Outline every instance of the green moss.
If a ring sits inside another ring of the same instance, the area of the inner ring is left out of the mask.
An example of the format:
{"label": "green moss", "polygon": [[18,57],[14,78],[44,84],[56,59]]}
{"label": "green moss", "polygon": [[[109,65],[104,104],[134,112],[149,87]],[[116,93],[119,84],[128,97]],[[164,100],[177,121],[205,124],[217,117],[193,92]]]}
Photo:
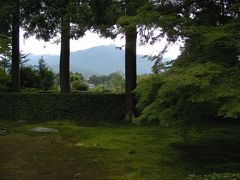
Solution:
{"label": "green moss", "polygon": [[[240,161],[238,153],[240,149],[239,142],[239,125],[216,127],[205,132],[199,133],[193,132],[189,134],[188,141],[183,141],[181,137],[172,129],[156,126],[139,127],[127,124],[93,123],[83,123],[64,120],[59,121],[35,122],[30,123],[20,124],[13,121],[0,121],[0,127],[7,127],[11,133],[5,136],[0,136],[0,179],[104,179],[121,179],[125,180],[132,179],[157,179],[155,180],[164,179],[184,179],[190,174],[207,174],[213,172],[236,172],[240,170]],[[59,133],[32,133],[27,130],[38,126],[55,128],[59,130]]]}

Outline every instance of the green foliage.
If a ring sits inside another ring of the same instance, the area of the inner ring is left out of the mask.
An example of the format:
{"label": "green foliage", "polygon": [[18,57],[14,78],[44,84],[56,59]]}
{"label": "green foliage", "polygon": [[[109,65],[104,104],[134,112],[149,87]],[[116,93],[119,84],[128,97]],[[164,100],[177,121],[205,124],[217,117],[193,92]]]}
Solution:
{"label": "green foliage", "polygon": [[38,88],[44,90],[48,90],[53,88],[54,84],[54,76],[55,76],[53,72],[47,65],[44,59],[42,58],[44,57],[41,57],[38,62],[37,70],[39,82]]}
{"label": "green foliage", "polygon": [[103,84],[108,81],[109,81],[109,77],[105,75],[97,76],[98,75],[93,75],[90,77],[89,78],[88,82],[95,85]]}
{"label": "green foliage", "polygon": [[98,85],[97,85],[93,88],[89,89],[89,92],[96,92],[101,93],[99,92],[104,92],[104,85],[100,84]]}
{"label": "green foliage", "polygon": [[9,29],[11,28],[10,20],[11,18],[11,13],[10,13],[12,10],[12,2],[8,2],[0,1],[0,51],[1,53],[4,48],[2,47],[9,48],[6,46],[6,42],[7,40],[9,44],[10,42],[10,37],[9,39],[10,33]]}
{"label": "green foliage", "polygon": [[[164,33],[169,34],[167,30],[176,29],[175,35],[185,38],[185,44],[179,57],[168,67],[160,61],[155,63],[156,75],[153,75],[140,82],[136,91],[139,101],[136,107],[143,113],[136,119],[140,121],[145,120],[156,120],[167,125],[196,125],[205,121],[219,120],[223,119],[234,120],[240,120],[240,90],[239,92],[240,83],[239,79],[240,75],[240,63],[239,59],[240,49],[239,16],[231,8],[232,5],[236,5],[236,1],[227,1],[228,3],[223,5],[218,1],[185,1],[181,4],[172,4],[173,10],[166,8],[166,12],[162,9],[165,4],[160,2],[155,10],[160,13],[161,19],[156,22],[162,29]],[[183,16],[177,17],[180,11]],[[153,8],[145,6],[145,10]],[[171,13],[175,14],[176,20],[173,15],[171,19]],[[174,26],[170,26],[172,22]]]}
{"label": "green foliage", "polygon": [[110,81],[109,79],[109,89],[113,92],[123,93],[124,92],[125,82],[123,76],[123,74],[119,72],[116,72],[109,75],[109,77]]}
{"label": "green foliage", "polygon": [[0,114],[0,119],[19,120],[17,119],[36,120],[48,120],[71,119],[75,120],[98,121],[116,121],[124,119],[124,95],[118,94],[96,94],[92,93],[80,94],[75,93],[73,94],[65,94],[43,93],[41,94],[0,94],[1,109]]}
{"label": "green foliage", "polygon": [[194,62],[202,63],[207,62],[211,62],[219,64],[226,66],[233,66],[239,64],[238,56],[240,53],[240,34],[238,30],[240,26],[238,22],[231,22],[231,23],[218,27],[205,27],[201,26],[199,27],[195,27],[190,39],[186,40],[185,47],[181,50],[183,51],[177,62],[178,65],[186,66]]}
{"label": "green foliage", "polygon": [[84,80],[84,78],[82,74],[77,72],[73,73],[74,72],[70,72],[70,82],[79,81],[83,82]]}
{"label": "green foliage", "polygon": [[190,175],[185,179],[188,180],[235,180],[240,179],[240,173],[212,173],[214,174],[200,175]]}
{"label": "green foliage", "polygon": [[1,33],[0,31],[0,60],[4,60],[2,59],[6,58],[10,56],[10,42],[11,42],[9,37],[6,36],[2,34]]}
{"label": "green foliage", "polygon": [[141,82],[136,90],[139,100],[137,107],[143,114],[136,120],[157,120],[164,124],[182,125],[185,124],[195,124],[210,120],[226,118],[233,119],[240,119],[240,94],[239,90],[240,84],[239,80],[240,74],[239,75],[240,66],[229,68],[212,63],[205,63],[203,64],[193,64],[187,67],[173,67],[168,71],[159,75],[152,75]]}
{"label": "green foliage", "polygon": [[26,88],[28,89],[31,88],[42,90],[46,91],[47,90],[53,89],[54,84],[54,80],[55,76],[53,72],[47,65],[44,59],[42,58],[40,58],[36,67],[34,66],[30,66],[22,65],[21,70],[21,85],[23,89]]}
{"label": "green foliage", "polygon": [[157,93],[162,84],[161,79],[163,77],[154,75],[149,75],[147,76],[140,79],[142,80],[139,80],[138,85],[136,90],[136,94],[138,99],[137,109],[140,111],[143,111],[145,107],[151,104],[155,99],[157,95]]}
{"label": "green foliage", "polygon": [[26,32],[24,37],[28,37],[32,35],[35,35],[37,39],[42,39],[48,42],[52,38],[58,36],[57,32],[61,31],[61,26],[63,22],[62,19],[70,19],[71,21],[70,34],[70,38],[74,38],[76,39],[83,36],[86,31],[90,29],[93,25],[93,18],[94,20],[92,9],[89,1],[81,1],[81,2],[74,0],[66,0],[68,1],[63,0],[53,1],[46,0],[36,1],[31,1],[23,3],[23,10],[22,14],[23,14],[25,18],[23,27]]}
{"label": "green foliage", "polygon": [[90,91],[96,92],[100,92],[105,90],[117,93],[123,93],[124,91],[125,82],[123,74],[120,72],[115,72],[108,75],[109,76],[104,75],[98,76],[94,75],[89,78],[88,82],[97,86],[92,90]]}
{"label": "green foliage", "polygon": [[11,78],[10,75],[5,72],[0,68],[0,92],[6,92],[10,91]]}
{"label": "green foliage", "polygon": [[39,81],[38,80],[38,73],[36,69],[34,68],[36,67],[30,66],[22,66],[20,71],[21,77],[20,76],[21,80],[21,85],[22,89],[29,88],[37,88],[38,86]]}
{"label": "green foliage", "polygon": [[88,85],[85,83],[81,81],[73,81],[72,84],[72,88],[73,86],[74,90],[83,91],[87,91],[88,89]]}
{"label": "green foliage", "polygon": [[9,59],[10,55],[7,51],[7,53],[3,53],[0,58],[1,58],[0,62],[0,66],[5,72],[9,72],[10,70],[11,65],[10,58]]}
{"label": "green foliage", "polygon": [[71,87],[74,89],[72,90],[83,91],[87,91],[89,87],[88,86],[84,81],[84,79],[83,75],[77,72],[73,73],[73,72],[70,73],[70,77]]}

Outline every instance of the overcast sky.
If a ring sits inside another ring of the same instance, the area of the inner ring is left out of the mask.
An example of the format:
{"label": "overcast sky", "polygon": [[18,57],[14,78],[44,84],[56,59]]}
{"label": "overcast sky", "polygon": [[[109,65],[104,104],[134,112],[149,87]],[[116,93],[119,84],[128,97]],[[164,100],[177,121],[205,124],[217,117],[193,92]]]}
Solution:
{"label": "overcast sky", "polygon": [[[31,37],[27,39],[23,39],[23,33],[21,30],[20,35],[20,50],[24,53],[30,53],[38,55],[49,54],[56,55],[60,54],[60,44],[55,44],[51,42],[47,42],[36,40],[35,37]],[[125,44],[125,40],[123,37],[122,40],[120,35],[114,40],[113,40],[109,38],[101,38],[96,34],[87,31],[86,35],[78,40],[71,40],[71,52],[90,48],[96,46],[113,44],[119,47],[124,45]],[[161,42],[156,44],[152,46],[148,45],[149,46],[137,46],[137,54],[144,55],[151,55],[155,54],[160,51],[163,47],[165,42]],[[173,45],[165,55],[164,57],[176,58],[180,53],[179,50],[179,46],[177,45]]]}

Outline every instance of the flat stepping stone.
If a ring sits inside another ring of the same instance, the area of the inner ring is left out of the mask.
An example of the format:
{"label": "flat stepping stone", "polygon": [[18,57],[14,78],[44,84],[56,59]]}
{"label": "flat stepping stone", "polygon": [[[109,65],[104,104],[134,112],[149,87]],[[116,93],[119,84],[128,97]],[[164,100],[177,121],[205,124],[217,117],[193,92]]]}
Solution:
{"label": "flat stepping stone", "polygon": [[22,124],[26,123],[26,120],[17,120],[17,123]]}
{"label": "flat stepping stone", "polygon": [[5,135],[9,133],[9,130],[7,128],[1,127],[0,128],[0,135]]}
{"label": "flat stepping stone", "polygon": [[34,127],[36,128],[29,129],[29,131],[34,132],[40,132],[45,133],[54,132],[52,133],[60,132],[56,129],[43,127]]}

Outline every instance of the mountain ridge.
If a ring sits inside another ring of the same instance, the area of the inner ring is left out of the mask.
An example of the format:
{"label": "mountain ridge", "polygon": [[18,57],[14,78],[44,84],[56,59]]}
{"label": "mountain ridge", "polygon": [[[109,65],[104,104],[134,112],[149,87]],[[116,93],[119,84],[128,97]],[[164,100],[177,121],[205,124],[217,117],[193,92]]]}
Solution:
{"label": "mountain ridge", "polygon": [[[88,49],[75,51],[70,53],[70,71],[74,72],[78,72],[83,74],[83,76],[88,77],[92,75],[107,75],[118,71],[125,72],[125,54],[124,50],[121,50],[115,47],[116,46],[112,44],[107,46],[101,45],[103,46],[96,46]],[[27,57],[31,60],[27,64],[33,65],[37,65],[39,58],[43,57],[46,62],[50,68],[52,68],[54,72],[59,73],[59,55],[52,55],[48,54],[42,55],[37,55],[31,54]],[[141,55],[137,55],[137,74],[146,74],[151,73],[151,68],[153,63],[149,61]]]}

